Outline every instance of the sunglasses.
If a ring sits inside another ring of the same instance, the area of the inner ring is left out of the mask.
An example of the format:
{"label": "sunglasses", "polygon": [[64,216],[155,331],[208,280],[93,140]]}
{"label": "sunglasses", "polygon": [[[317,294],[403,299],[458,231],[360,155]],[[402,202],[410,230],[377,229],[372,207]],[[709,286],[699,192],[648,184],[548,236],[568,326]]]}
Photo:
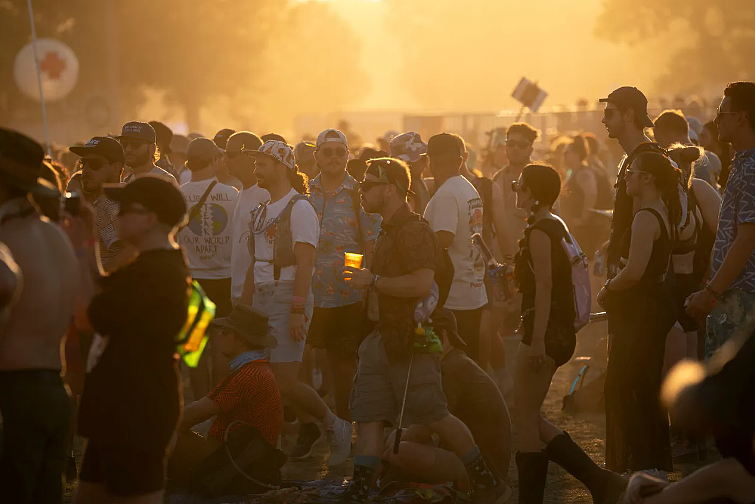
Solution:
{"label": "sunglasses", "polygon": [[346,149],[342,147],[338,147],[334,148],[326,147],[321,150],[322,154],[326,157],[344,157],[347,153]]}
{"label": "sunglasses", "polygon": [[126,149],[130,147],[132,150],[136,150],[143,146],[149,143],[141,140],[120,139],[120,142],[123,148]]}
{"label": "sunglasses", "polygon": [[730,115],[736,114],[740,113],[736,111],[724,112],[723,112],[719,109],[716,114],[714,121],[715,122],[719,122],[724,115]]}
{"label": "sunglasses", "polygon": [[93,171],[97,171],[101,169],[105,165],[109,164],[109,162],[105,160],[94,159],[90,158],[82,158],[80,161],[80,165],[82,168],[87,167]]}
{"label": "sunglasses", "polygon": [[365,181],[360,184],[360,190],[362,193],[366,193],[370,191],[372,189],[379,186],[390,185],[386,182],[376,181]]}
{"label": "sunglasses", "polygon": [[531,147],[532,145],[530,142],[526,141],[521,141],[507,140],[505,145],[509,148],[516,148],[522,150],[524,150]]}
{"label": "sunglasses", "polygon": [[142,207],[135,206],[131,205],[124,205],[120,207],[118,214],[120,216],[124,216],[128,214],[144,214],[153,213],[153,212]]}

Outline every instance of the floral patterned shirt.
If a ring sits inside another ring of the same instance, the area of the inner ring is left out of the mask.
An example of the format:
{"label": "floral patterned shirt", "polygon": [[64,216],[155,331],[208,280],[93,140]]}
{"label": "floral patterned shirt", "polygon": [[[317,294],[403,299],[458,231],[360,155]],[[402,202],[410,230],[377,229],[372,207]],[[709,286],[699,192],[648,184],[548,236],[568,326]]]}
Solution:
{"label": "floral patterned shirt", "polygon": [[338,189],[327,193],[323,190],[319,175],[310,182],[310,200],[316,211],[320,222],[320,231],[312,282],[312,288],[315,299],[315,308],[330,308],[344,306],[362,301],[363,293],[347,285],[343,279],[344,257],[345,252],[365,254],[365,243],[376,239],[380,231],[381,217],[376,214],[367,214],[361,206],[358,191],[358,184],[354,178],[348,174]]}

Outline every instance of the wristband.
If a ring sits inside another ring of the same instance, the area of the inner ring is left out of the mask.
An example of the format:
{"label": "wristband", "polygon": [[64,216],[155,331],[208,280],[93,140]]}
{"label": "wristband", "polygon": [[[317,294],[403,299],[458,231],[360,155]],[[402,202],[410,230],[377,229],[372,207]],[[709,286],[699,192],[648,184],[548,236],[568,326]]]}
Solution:
{"label": "wristband", "polygon": [[292,297],[292,303],[296,306],[300,306],[298,305],[304,306],[306,303],[306,298],[302,297],[301,297],[296,296]]}
{"label": "wristband", "polygon": [[713,295],[714,299],[719,300],[723,297],[723,294],[718,292],[711,287],[710,283],[707,283],[704,289],[709,292]]}
{"label": "wristband", "polygon": [[370,288],[372,288],[376,290],[377,292],[377,284],[378,280],[382,277],[380,275],[374,274],[371,281]]}

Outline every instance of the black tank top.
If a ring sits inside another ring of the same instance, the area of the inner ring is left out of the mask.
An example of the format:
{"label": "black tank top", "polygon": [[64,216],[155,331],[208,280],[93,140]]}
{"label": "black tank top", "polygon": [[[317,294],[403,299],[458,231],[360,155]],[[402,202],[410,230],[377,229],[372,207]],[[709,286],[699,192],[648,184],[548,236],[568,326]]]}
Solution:
{"label": "black tank top", "polygon": [[[635,215],[642,211],[647,211],[653,214],[657,219],[660,226],[661,234],[659,238],[653,242],[652,252],[642,277],[643,283],[661,283],[668,269],[673,243],[669,237],[666,225],[661,215],[655,209],[649,208],[641,208]],[[629,250],[631,241],[631,225],[622,240],[621,257],[627,259],[629,254]]]}

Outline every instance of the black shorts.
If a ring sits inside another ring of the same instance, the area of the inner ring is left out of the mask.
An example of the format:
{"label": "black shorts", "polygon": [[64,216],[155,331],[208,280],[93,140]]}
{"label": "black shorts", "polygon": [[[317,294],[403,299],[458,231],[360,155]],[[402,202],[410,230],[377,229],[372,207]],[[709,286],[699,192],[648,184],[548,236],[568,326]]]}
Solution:
{"label": "black shorts", "polygon": [[70,452],[69,437],[72,404],[66,388],[60,376],[60,371],[45,370],[0,371],[0,412],[3,418],[3,436],[0,454],[0,489],[2,502],[25,503],[60,503],[63,497],[62,476]]}
{"label": "black shorts", "polygon": [[207,296],[216,306],[215,318],[225,317],[229,315],[232,310],[231,292],[232,286],[232,278],[224,278],[222,279],[195,279],[202,288]]}
{"label": "black shorts", "polygon": [[105,445],[89,440],[87,444],[80,474],[80,480],[89,483],[104,485],[108,493],[114,496],[125,497],[130,497],[148,494],[162,490],[165,484],[167,460],[167,446],[162,446],[152,449],[142,449],[126,445]]}
{"label": "black shorts", "polygon": [[479,360],[480,332],[482,311],[484,307],[472,310],[452,310],[456,319],[458,335],[465,341],[467,347],[461,348],[468,356],[477,362]]}
{"label": "black shorts", "polygon": [[329,351],[345,358],[351,357],[356,358],[359,347],[363,339],[363,332],[364,310],[363,304],[360,302],[339,307],[329,308],[314,308],[312,320],[307,337],[307,344],[320,348],[325,348]]}

